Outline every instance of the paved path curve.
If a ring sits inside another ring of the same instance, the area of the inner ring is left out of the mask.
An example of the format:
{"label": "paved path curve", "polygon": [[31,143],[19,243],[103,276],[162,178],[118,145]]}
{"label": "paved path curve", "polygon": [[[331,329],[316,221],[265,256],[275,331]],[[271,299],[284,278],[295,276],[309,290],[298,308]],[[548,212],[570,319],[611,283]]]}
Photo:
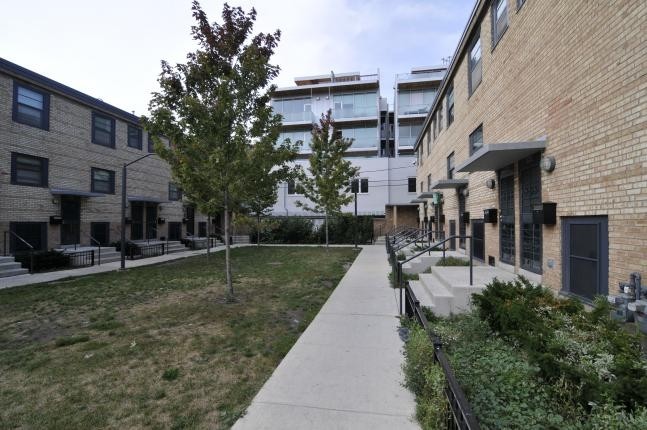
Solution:
{"label": "paved path curve", "polygon": [[390,429],[420,429],[414,418],[415,403],[412,394],[402,386],[402,344],[398,335],[397,303],[394,291],[389,287],[387,276],[389,269],[384,245],[365,246],[354,263],[311,324],[301,336],[256,396],[245,415],[234,425],[233,430],[288,429]]}

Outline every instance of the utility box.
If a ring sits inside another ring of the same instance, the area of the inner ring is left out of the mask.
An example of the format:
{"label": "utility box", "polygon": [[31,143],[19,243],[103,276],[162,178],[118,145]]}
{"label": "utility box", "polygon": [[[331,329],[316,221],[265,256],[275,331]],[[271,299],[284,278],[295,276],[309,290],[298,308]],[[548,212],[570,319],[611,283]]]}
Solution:
{"label": "utility box", "polygon": [[546,202],[533,206],[532,220],[534,224],[552,225],[556,225],[556,203],[550,202]]}
{"label": "utility box", "polygon": [[496,208],[492,208],[488,209],[484,209],[484,223],[488,223],[495,224],[497,223],[497,214],[498,212]]}
{"label": "utility box", "polygon": [[470,212],[463,212],[462,215],[462,222],[465,224],[469,224],[470,220]]}

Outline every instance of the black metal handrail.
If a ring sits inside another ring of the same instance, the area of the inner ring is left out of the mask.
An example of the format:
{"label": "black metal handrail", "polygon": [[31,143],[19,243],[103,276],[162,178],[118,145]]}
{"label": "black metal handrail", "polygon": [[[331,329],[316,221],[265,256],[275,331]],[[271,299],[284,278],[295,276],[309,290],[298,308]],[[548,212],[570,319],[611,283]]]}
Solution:
{"label": "black metal handrail", "polygon": [[145,258],[154,256],[165,255],[165,243],[143,244],[132,243],[128,248],[129,259],[133,260],[136,258]]}
{"label": "black metal handrail", "polygon": [[419,235],[422,230],[416,229],[412,229],[410,230],[409,230],[404,234],[399,235],[397,238],[391,240],[390,245],[392,247],[394,247],[403,243],[405,243],[412,237]]}
{"label": "black metal handrail", "polygon": [[75,268],[89,266],[93,266],[95,261],[95,255],[94,250],[90,249],[91,250],[75,250],[68,252],[63,251],[61,253],[69,258],[69,266]]}
{"label": "black metal handrail", "polygon": [[419,301],[416,297],[408,283],[405,287],[406,303],[406,315],[411,318],[415,318],[423,328],[433,346],[434,351],[433,356],[434,360],[438,363],[443,371],[447,383],[444,391],[446,396],[451,414],[448,418],[448,428],[454,428],[463,430],[479,430],[480,426],[476,417],[472,410],[471,406],[454,373],[447,357],[442,348],[442,342],[440,337],[435,333],[430,330],[429,324],[420,305]]}
{"label": "black metal handrail", "polygon": [[92,236],[91,235],[89,236],[91,243],[95,243],[98,247],[98,265],[101,265],[101,243],[96,239]]}
{"label": "black metal handrail", "polygon": [[7,251],[7,234],[12,235],[23,243],[29,247],[30,264],[29,273],[33,273],[34,267],[34,248],[31,244],[14,232],[10,230],[6,230],[3,235],[4,247],[4,256],[8,256]]}
{"label": "black metal handrail", "polygon": [[429,232],[424,231],[420,230],[414,235],[408,236],[405,240],[398,242],[397,246],[393,246],[393,252],[397,252],[403,249],[412,244],[418,244],[418,242],[430,244],[432,242],[432,238],[429,236]]}

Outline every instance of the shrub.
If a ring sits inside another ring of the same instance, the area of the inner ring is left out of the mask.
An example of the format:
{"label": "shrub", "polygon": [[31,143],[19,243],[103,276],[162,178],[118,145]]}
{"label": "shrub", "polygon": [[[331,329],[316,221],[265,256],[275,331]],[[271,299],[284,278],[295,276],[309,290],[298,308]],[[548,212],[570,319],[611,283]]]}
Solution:
{"label": "shrub", "polygon": [[[70,266],[70,257],[60,252],[54,251],[37,251],[33,253],[33,268],[34,272],[48,271],[67,268]],[[31,263],[29,253],[17,253],[15,256],[15,261],[20,262],[23,268],[29,268]]]}
{"label": "shrub", "polygon": [[406,259],[407,257],[405,253],[403,252],[398,252],[396,256],[396,257],[398,261],[402,261]]}
{"label": "shrub", "polygon": [[[316,243],[313,233],[314,229],[314,224],[310,219],[299,217],[284,217],[274,219],[272,223],[261,227],[261,242],[268,243],[280,243],[295,244]],[[257,233],[255,225],[250,234],[250,238],[255,242]]]}
{"label": "shrub", "polygon": [[470,261],[459,258],[450,256],[450,257],[441,258],[436,264],[436,266],[469,266],[469,262]]}
{"label": "shrub", "polygon": [[446,421],[448,406],[444,395],[445,379],[441,368],[433,361],[433,347],[427,335],[421,327],[415,324],[409,324],[410,328],[409,337],[405,345],[405,362],[403,366],[406,386],[416,395],[416,416],[423,429],[435,429],[442,428]]}
{"label": "shrub", "polygon": [[[373,221],[372,217],[366,216],[358,216],[356,220],[353,214],[341,214],[334,217],[329,218],[329,242],[332,244],[352,244],[355,240],[355,229],[357,229],[357,243],[367,243],[371,241],[373,237]],[[319,243],[325,243],[325,224],[321,224],[318,228],[315,234]]]}
{"label": "shrub", "polygon": [[167,381],[171,381],[177,379],[179,375],[179,369],[177,368],[169,368],[164,371],[161,378]]}

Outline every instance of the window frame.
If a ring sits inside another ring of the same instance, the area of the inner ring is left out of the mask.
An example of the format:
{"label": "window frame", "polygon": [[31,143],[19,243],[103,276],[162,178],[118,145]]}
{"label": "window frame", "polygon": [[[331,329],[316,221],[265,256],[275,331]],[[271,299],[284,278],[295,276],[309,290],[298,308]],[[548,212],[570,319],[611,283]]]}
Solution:
{"label": "window frame", "polygon": [[182,191],[180,187],[175,183],[173,182],[169,182],[168,187],[168,197],[169,201],[181,201],[183,196],[182,195]]}
{"label": "window frame", "polygon": [[[369,179],[367,178],[353,178],[350,185],[350,190],[354,195],[355,191],[354,191],[357,187],[357,194],[368,194],[369,192]],[[364,189],[365,187],[365,191],[363,191]]]}
{"label": "window frame", "polygon": [[432,177],[431,174],[428,174],[427,177],[427,192],[430,192],[431,190]]}
{"label": "window frame", "polygon": [[[47,158],[16,152],[11,152],[11,176],[10,183],[13,185],[27,186],[43,188],[49,187],[48,186],[49,160]],[[18,178],[18,157],[25,157],[37,160],[40,162],[40,184],[36,184],[27,182],[20,182]]]}
{"label": "window frame", "polygon": [[[509,26],[508,0],[493,0],[490,7],[491,16],[492,36],[492,50],[493,52],[499,42],[502,38],[506,31]],[[502,28],[499,33],[498,29],[497,10],[497,6],[501,4],[505,4],[505,27]]]}
{"label": "window frame", "polygon": [[[482,123],[472,131],[468,137],[469,147],[469,155],[471,156],[476,152],[483,147],[484,143],[483,136],[483,125]],[[473,137],[477,134],[478,131],[480,134],[481,139],[480,140],[480,144],[479,148],[474,149],[474,144],[475,142]]]}
{"label": "window frame", "polygon": [[447,157],[447,178],[448,180],[455,179],[455,153],[453,150]]}
{"label": "window frame", "polygon": [[[91,192],[94,192],[104,194],[115,194],[115,171],[110,170],[96,167],[91,167]],[[94,173],[100,171],[109,173],[109,179],[110,191],[106,191],[98,190],[95,185],[95,178]]]}
{"label": "window frame", "polygon": [[[25,83],[15,80],[13,82],[12,119],[14,122],[47,131],[49,131],[50,103],[50,94],[41,89]],[[18,99],[18,93],[20,87],[39,94],[43,97],[43,106],[41,112],[40,124],[38,125],[20,119],[18,109],[19,104]]]}
{"label": "window frame", "polygon": [[454,91],[453,82],[451,82],[448,87],[446,95],[447,99],[447,107],[446,105],[447,113],[447,129],[454,121]]}
{"label": "window frame", "polygon": [[[127,124],[127,146],[134,149],[143,150],[143,132],[141,128],[131,124]],[[135,145],[131,144],[131,131],[135,131],[137,134],[136,138],[137,140]]]}
{"label": "window frame", "polygon": [[[91,126],[91,142],[97,145],[110,148],[115,149],[115,135],[116,123],[115,119],[107,115],[94,111],[92,111]],[[95,119],[98,118],[105,119],[109,121],[111,125],[110,138],[110,142],[107,144],[97,141],[96,136],[96,128]]]}
{"label": "window frame", "polygon": [[[290,180],[288,181],[287,182],[286,191],[287,195],[292,196],[302,196],[305,194],[299,192],[300,188],[300,184],[295,180]],[[291,187],[292,188],[292,192],[290,192]]]}
{"label": "window frame", "polygon": [[[415,177],[409,177],[408,180],[408,185],[407,183],[408,188],[407,192],[410,193],[415,193],[416,191],[416,186],[417,178]],[[413,191],[412,189],[413,187]]]}
{"label": "window frame", "polygon": [[[483,77],[483,57],[482,52],[481,33],[481,29],[479,25],[475,30],[475,34],[470,44],[467,52],[468,60],[468,98],[472,95],[480,85],[482,81]],[[472,61],[472,52],[476,46],[478,42],[480,54],[479,59],[476,63]],[[480,69],[478,82],[475,83],[473,80],[473,72],[477,65]]]}

